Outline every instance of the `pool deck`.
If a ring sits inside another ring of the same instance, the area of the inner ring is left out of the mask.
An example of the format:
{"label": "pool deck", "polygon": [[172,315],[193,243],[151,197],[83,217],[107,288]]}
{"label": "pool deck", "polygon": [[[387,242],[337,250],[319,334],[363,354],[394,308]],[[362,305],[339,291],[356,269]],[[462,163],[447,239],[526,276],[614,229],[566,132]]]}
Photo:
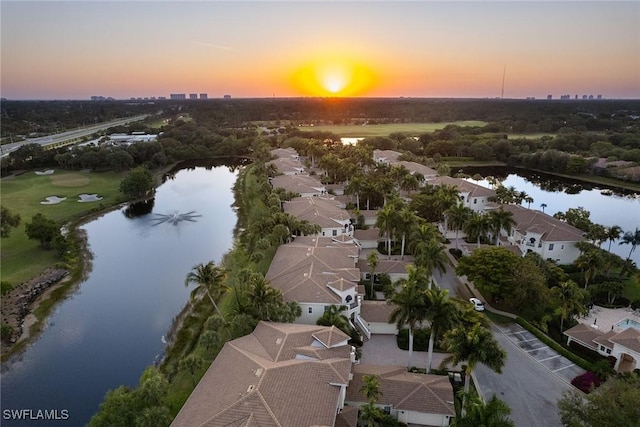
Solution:
{"label": "pool deck", "polygon": [[578,319],[579,322],[585,324],[594,326],[594,323],[598,330],[605,332],[614,329],[621,332],[623,329],[615,327],[617,323],[626,319],[631,319],[636,322],[640,322],[640,311],[635,311],[630,308],[626,308],[610,309],[594,305],[587,316]]}

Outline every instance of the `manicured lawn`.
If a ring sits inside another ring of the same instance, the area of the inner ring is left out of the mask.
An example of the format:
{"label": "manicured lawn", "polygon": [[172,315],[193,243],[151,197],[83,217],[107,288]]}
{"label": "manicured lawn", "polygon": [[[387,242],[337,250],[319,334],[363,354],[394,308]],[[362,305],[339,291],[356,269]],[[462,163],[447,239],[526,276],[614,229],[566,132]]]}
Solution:
{"label": "manicured lawn", "polygon": [[[42,250],[37,242],[27,239],[24,227],[36,213],[41,213],[50,219],[62,222],[79,217],[96,208],[113,205],[121,201],[121,194],[118,189],[120,182],[127,172],[86,172],[57,170],[51,175],[40,176],[31,171],[16,177],[7,178],[0,180],[0,191],[2,195],[2,206],[21,216],[21,223],[18,228],[12,229],[10,237],[1,239],[1,260],[2,266],[1,279],[14,285],[34,277],[47,267],[56,264],[57,258],[54,252]],[[96,194],[103,199],[99,201],[82,203],[78,202],[80,194]],[[48,205],[39,203],[49,196],[55,196],[67,199],[58,204]]]}
{"label": "manicured lawn", "polygon": [[488,123],[481,121],[457,121],[459,122],[437,123],[407,123],[389,124],[367,125],[321,125],[310,127],[300,127],[299,129],[305,131],[322,131],[331,132],[342,137],[363,137],[386,136],[392,133],[399,132],[406,133],[412,136],[418,136],[422,134],[434,132],[436,130],[442,129],[448,125],[469,126],[484,126]]}

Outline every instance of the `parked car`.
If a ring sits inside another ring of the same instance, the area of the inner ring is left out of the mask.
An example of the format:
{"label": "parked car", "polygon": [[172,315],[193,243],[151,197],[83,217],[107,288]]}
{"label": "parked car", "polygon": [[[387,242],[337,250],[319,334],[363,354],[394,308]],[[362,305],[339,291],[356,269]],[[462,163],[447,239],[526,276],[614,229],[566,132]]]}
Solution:
{"label": "parked car", "polygon": [[473,305],[475,310],[478,311],[484,311],[485,307],[483,302],[476,298],[470,298],[469,300]]}

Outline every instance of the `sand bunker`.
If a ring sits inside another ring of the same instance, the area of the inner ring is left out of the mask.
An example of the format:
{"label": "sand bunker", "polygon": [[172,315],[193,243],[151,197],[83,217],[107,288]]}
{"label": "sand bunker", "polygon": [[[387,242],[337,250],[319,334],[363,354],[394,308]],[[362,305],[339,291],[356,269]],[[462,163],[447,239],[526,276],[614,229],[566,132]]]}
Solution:
{"label": "sand bunker", "polygon": [[56,204],[60,203],[65,200],[66,200],[66,197],[62,198],[61,198],[57,196],[50,196],[46,197],[45,201],[41,201],[40,203],[46,205]]}
{"label": "sand bunker", "polygon": [[54,170],[47,170],[45,171],[36,171],[35,174],[38,175],[50,175],[54,173]]}
{"label": "sand bunker", "polygon": [[101,197],[96,194],[81,194],[77,197],[81,198],[77,201],[81,203],[97,201],[102,200],[102,197]]}

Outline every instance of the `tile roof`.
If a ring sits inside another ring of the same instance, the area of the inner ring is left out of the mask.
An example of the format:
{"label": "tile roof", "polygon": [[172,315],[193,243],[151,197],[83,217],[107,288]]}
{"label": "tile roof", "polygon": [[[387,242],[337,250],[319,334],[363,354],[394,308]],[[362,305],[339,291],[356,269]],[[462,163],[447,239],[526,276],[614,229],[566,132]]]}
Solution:
{"label": "tile roof", "polygon": [[609,341],[618,344],[627,348],[635,352],[640,353],[640,331],[636,329],[632,328],[628,328],[610,338],[609,337]]}
{"label": "tile roof", "polygon": [[585,240],[583,231],[547,214],[540,211],[525,208],[518,205],[509,204],[501,206],[504,210],[513,213],[513,217],[516,222],[516,230],[524,236],[528,232],[532,232],[541,234],[544,241],[549,242],[576,242]]}
{"label": "tile roof", "polygon": [[[394,259],[388,260],[385,255],[380,255],[377,266],[376,265],[375,273],[400,274],[408,274],[406,269],[408,265],[413,264],[409,261],[397,260]],[[363,271],[370,271],[368,264],[366,259],[359,259],[357,265],[358,268]]]}
{"label": "tile roof", "polygon": [[301,194],[310,193],[322,194],[325,190],[324,186],[317,178],[304,175],[279,175],[272,178],[270,181],[273,188],[282,188],[287,191]]}
{"label": "tile roof", "polygon": [[266,163],[268,165],[273,165],[281,173],[293,172],[298,173],[304,171],[304,166],[298,161],[294,159],[290,158],[278,158],[273,160]]}
{"label": "tile roof", "polygon": [[334,427],[357,427],[359,408],[355,407],[344,407],[344,409],[337,415],[335,425]]}
{"label": "tile roof", "polygon": [[[253,333],[227,343],[207,371],[173,422],[172,426],[196,427],[201,426],[333,426],[336,420],[336,410],[340,402],[341,385],[348,384],[352,362],[350,358],[351,346],[346,344],[347,336],[336,328],[308,325],[296,325],[261,322]],[[328,349],[321,345],[314,336],[327,333],[334,337],[335,347]],[[314,348],[319,349],[315,354],[310,350]]]}
{"label": "tile roof", "polygon": [[271,285],[281,291],[285,300],[310,303],[341,304],[341,297],[330,289],[345,290],[351,287],[355,287],[360,279],[360,270],[355,266],[358,253],[357,247],[353,244],[344,244],[336,242],[329,238],[308,237],[297,237],[294,242],[279,246],[265,277],[270,281]]}
{"label": "tile roof", "polygon": [[435,178],[428,181],[429,184],[434,185],[451,185],[456,187],[460,193],[468,193],[470,197],[486,197],[495,196],[495,191],[491,189],[470,182],[459,178],[455,178],[447,176],[438,176]]}
{"label": "tile roof", "polygon": [[383,150],[375,149],[377,150],[373,150],[373,156],[376,161],[396,162],[398,158],[402,153],[396,151],[390,150]]}
{"label": "tile roof", "polygon": [[383,238],[380,236],[380,232],[379,228],[371,227],[365,230],[360,229],[354,230],[354,237],[359,240],[377,240]]}
{"label": "tile roof", "polygon": [[437,171],[433,169],[419,163],[408,161],[396,161],[392,163],[396,165],[401,165],[405,167],[413,174],[418,173],[422,174],[425,178],[430,176],[433,177],[437,175]]}
{"label": "tile roof", "polygon": [[340,226],[346,222],[350,222],[350,216],[349,212],[339,207],[339,203],[334,200],[317,197],[299,197],[284,203],[283,208],[284,212],[288,213],[301,220],[305,220],[313,224],[317,224],[324,228],[335,228]]}
{"label": "tile roof", "polygon": [[388,323],[391,314],[395,307],[394,305],[386,303],[388,301],[383,301],[363,300],[361,307],[361,317],[368,322],[384,323]]}
{"label": "tile roof", "polygon": [[593,342],[595,339],[601,337],[604,333],[588,325],[581,323],[563,332],[563,334],[572,338],[580,342],[591,349],[595,349]]}
{"label": "tile roof", "polygon": [[347,389],[347,401],[365,403],[366,399],[360,391],[363,384],[363,375],[379,375],[381,396],[377,404],[392,405],[394,409],[407,410],[428,414],[455,416],[453,388],[447,376],[441,376],[422,374],[410,373],[403,367],[368,365],[361,364],[353,366],[353,378]]}
{"label": "tile roof", "polygon": [[298,155],[297,151],[293,148],[291,147],[287,147],[289,148],[277,148],[270,151],[271,156],[273,157],[280,158],[288,158],[297,157]]}

